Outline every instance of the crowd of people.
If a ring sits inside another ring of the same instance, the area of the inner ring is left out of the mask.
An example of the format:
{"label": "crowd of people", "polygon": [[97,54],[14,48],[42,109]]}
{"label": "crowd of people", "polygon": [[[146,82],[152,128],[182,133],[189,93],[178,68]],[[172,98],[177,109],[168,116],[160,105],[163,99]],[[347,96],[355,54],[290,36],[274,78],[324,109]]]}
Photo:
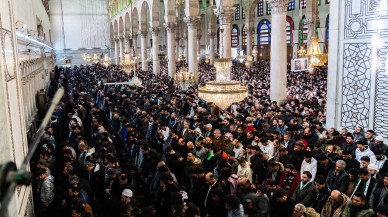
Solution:
{"label": "crowd of people", "polygon": [[[135,70],[142,83],[142,87],[123,85],[104,85],[104,83],[126,81],[133,75],[128,75],[116,64],[107,68],[98,64],[67,69],[57,68],[48,93],[50,99],[57,88],[64,87],[67,93],[57,108],[45,133],[41,139],[40,147],[31,163],[35,178],[33,185],[37,216],[108,217],[141,216],[192,217],[196,216],[261,217],[292,217],[388,216],[388,172],[387,149],[382,137],[370,130],[364,131],[359,125],[352,129],[336,129],[326,125],[326,108],[327,68],[320,68],[313,74],[287,72],[288,92],[285,102],[276,102],[269,99],[269,80],[270,66],[268,61],[257,61],[249,69],[238,63],[233,64],[232,77],[248,87],[249,95],[244,101],[233,104],[224,111],[198,97],[196,84],[184,90],[167,75],[167,67],[162,63],[160,75],[156,75],[149,71]],[[214,78],[214,67],[204,63],[199,65],[200,85]],[[178,63],[178,69],[185,64]]]}

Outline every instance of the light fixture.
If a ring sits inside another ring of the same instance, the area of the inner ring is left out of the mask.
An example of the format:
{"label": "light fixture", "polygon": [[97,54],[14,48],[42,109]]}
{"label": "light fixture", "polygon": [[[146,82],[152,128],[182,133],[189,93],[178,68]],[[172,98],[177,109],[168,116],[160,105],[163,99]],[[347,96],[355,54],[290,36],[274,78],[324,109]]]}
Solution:
{"label": "light fixture", "polygon": [[111,58],[107,55],[109,54],[104,54],[104,58],[102,58],[101,63],[102,61],[102,66],[103,64],[106,68],[109,67],[110,63],[111,65]]}
{"label": "light fixture", "polygon": [[187,67],[181,67],[178,73],[175,75],[174,79],[177,85],[179,85],[182,89],[183,90],[187,90],[190,85],[194,83],[194,77],[193,73],[189,73]]}
{"label": "light fixture", "polygon": [[252,52],[252,56],[256,57],[258,54],[258,49],[256,45],[254,45],[251,54]]}
{"label": "light fixture", "polygon": [[70,68],[71,66],[71,59],[70,59],[66,57],[64,57],[64,65],[66,68]]}
{"label": "light fixture", "polygon": [[127,52],[125,53],[124,54],[124,58],[122,62],[121,63],[123,69],[125,73],[129,75],[133,69],[134,62],[129,53]]}
{"label": "light fixture", "polygon": [[317,19],[318,11],[317,13],[318,8],[317,4],[317,0],[314,0],[313,3],[313,30],[314,34],[313,35],[310,39],[310,44],[307,51],[307,56],[309,60],[309,64],[315,67],[319,67],[325,65],[323,64],[327,63],[328,58],[328,54],[321,51],[319,44],[319,40],[317,36],[315,31]]}
{"label": "light fixture", "polygon": [[306,57],[307,52],[303,44],[301,44],[300,43],[299,48],[297,52],[297,54],[299,58]]}
{"label": "light fixture", "polygon": [[[231,80],[230,74],[230,70],[232,66],[231,59],[227,58],[223,58],[222,51],[220,58],[215,60],[214,65],[216,69],[216,80],[207,82],[205,86],[198,88],[198,96],[202,98],[208,102],[212,102],[223,110],[232,104],[232,103],[241,101],[248,96],[248,90],[246,86],[241,86],[239,81]],[[221,52],[223,49],[222,36],[220,42]],[[223,27],[220,30],[220,35],[223,35]]]}
{"label": "light fixture", "polygon": [[92,62],[95,64],[97,64],[100,60],[97,54],[96,53],[93,55]]}

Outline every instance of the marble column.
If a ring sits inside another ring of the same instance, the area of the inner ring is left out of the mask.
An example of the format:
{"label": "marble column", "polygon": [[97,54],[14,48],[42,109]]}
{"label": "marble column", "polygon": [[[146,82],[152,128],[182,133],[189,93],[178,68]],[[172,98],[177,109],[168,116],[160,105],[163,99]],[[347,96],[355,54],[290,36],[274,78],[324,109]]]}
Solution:
{"label": "marble column", "polygon": [[210,59],[209,63],[210,65],[214,65],[215,53],[215,37],[216,33],[214,32],[210,32],[208,33],[209,37],[209,53]]}
{"label": "marble column", "polygon": [[[167,45],[168,65],[168,76],[171,76],[169,77],[174,78],[176,71],[176,56],[179,55],[179,48],[178,44],[180,43],[175,43],[175,30],[176,24],[172,22],[168,22],[163,24],[166,29],[167,33]],[[174,47],[178,47],[178,53],[176,53],[176,48]]]}
{"label": "marble column", "polygon": [[188,31],[188,48],[185,49],[189,51],[187,61],[188,59],[188,71],[189,73],[193,73],[195,82],[198,83],[198,69],[197,50],[197,46],[196,42],[197,38],[197,25],[199,18],[195,16],[189,16],[184,18],[185,22],[187,23]]}
{"label": "marble column", "polygon": [[220,40],[222,40],[222,46],[220,43],[220,56],[222,55],[223,58],[231,58],[231,30],[232,16],[234,16],[234,12],[235,8],[233,7],[226,7],[222,8],[222,13],[219,17],[220,23],[222,26],[222,32],[220,29]]}
{"label": "marble column", "polygon": [[246,29],[247,38],[246,43],[247,41],[246,46],[246,55],[249,56],[247,55],[252,55],[252,33],[254,32],[254,28],[252,27],[250,27]]}
{"label": "marble column", "polygon": [[147,55],[147,41],[146,43],[148,31],[146,30],[139,30],[139,33],[141,37],[141,63],[142,71],[144,71],[148,70]]}
{"label": "marble column", "polygon": [[179,57],[181,55],[180,50],[180,46],[181,46],[179,42],[180,42],[180,38],[179,37],[175,37],[175,46],[174,50],[175,48],[176,57]]}
{"label": "marble column", "polygon": [[120,58],[119,43],[119,39],[120,38],[116,37],[114,39],[114,43],[115,49],[114,47],[115,53],[115,63],[118,64],[120,63]]}
{"label": "marble column", "polygon": [[272,10],[272,22],[271,26],[277,27],[271,29],[271,50],[270,73],[270,100],[279,102],[286,99],[287,77],[286,79],[287,67],[287,62],[286,27],[286,16],[289,0],[269,0],[270,5]]}
{"label": "marble column", "polygon": [[187,32],[189,31],[184,31],[183,35],[184,41],[184,55],[186,59],[186,62],[188,62],[188,54],[189,56],[188,51],[188,34]]}
{"label": "marble column", "polygon": [[137,41],[138,37],[138,33],[132,33],[132,44],[133,48],[132,53],[133,51],[135,55],[139,56],[139,53],[137,47],[138,49],[137,45],[138,47]]}
{"label": "marble column", "polygon": [[156,75],[160,73],[160,63],[158,54],[159,52],[159,38],[160,28],[158,27],[151,27],[150,29],[152,36],[152,53],[153,69],[153,73]]}
{"label": "marble column", "polygon": [[131,36],[129,34],[125,34],[127,35],[124,35],[124,39],[125,43],[124,46],[125,44],[124,48],[124,52],[129,52],[130,50],[130,40]]}
{"label": "marble column", "polygon": [[[201,47],[200,42],[202,35],[197,32],[197,52],[200,56],[201,54]],[[200,26],[197,27],[200,28]]]}
{"label": "marble column", "polygon": [[120,58],[121,63],[124,59],[125,42],[125,38],[124,36],[120,36],[119,41],[120,57]]}

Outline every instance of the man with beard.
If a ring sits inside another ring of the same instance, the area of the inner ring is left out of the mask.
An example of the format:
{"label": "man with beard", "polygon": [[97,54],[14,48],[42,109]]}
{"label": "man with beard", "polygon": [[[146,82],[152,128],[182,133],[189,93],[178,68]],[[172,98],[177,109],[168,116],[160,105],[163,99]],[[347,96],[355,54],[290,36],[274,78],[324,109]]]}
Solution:
{"label": "man with beard", "polygon": [[317,213],[321,213],[322,210],[324,206],[330,195],[330,190],[327,186],[325,177],[324,177],[320,175],[317,175],[314,181],[315,187],[316,197],[313,199],[312,206],[310,207],[314,208]]}
{"label": "man with beard", "polygon": [[355,192],[359,191],[363,193],[369,202],[370,197],[375,186],[377,182],[375,178],[371,177],[367,169],[363,168],[361,168],[360,170],[359,168],[358,175],[359,177],[357,181],[353,190],[353,194],[352,194],[353,196]]}
{"label": "man with beard", "polygon": [[345,171],[346,163],[342,160],[338,160],[334,169],[331,170],[328,175],[326,180],[328,187],[332,190],[338,190],[341,192],[345,192],[346,188],[348,184],[348,176],[346,172]]}
{"label": "man with beard", "polygon": [[195,145],[195,149],[193,150],[195,153],[197,158],[198,157],[201,161],[202,162],[203,162],[206,156],[206,152],[204,147],[203,146],[203,137],[200,137],[197,141],[197,143]]}
{"label": "man with beard", "polygon": [[325,205],[321,213],[321,216],[326,217],[341,217],[345,207],[350,200],[349,197],[348,197],[337,190],[335,190],[331,192],[330,196]]}
{"label": "man with beard", "polygon": [[352,168],[360,168],[360,162],[359,162],[355,159],[354,158],[352,153],[346,150],[343,150],[342,153],[342,159],[346,164],[345,170],[348,171]]}
{"label": "man with beard", "polygon": [[304,171],[308,171],[310,172],[312,176],[312,180],[314,180],[316,175],[317,169],[317,161],[316,159],[312,157],[312,153],[309,151],[305,151],[304,154],[304,159],[301,166],[300,173],[301,175]]}
{"label": "man with beard", "polygon": [[325,177],[327,177],[330,170],[332,170],[335,166],[334,162],[331,161],[326,155],[322,154],[318,155],[317,154],[316,158],[319,162],[318,167],[317,174],[322,175]]}
{"label": "man with beard", "polygon": [[348,135],[347,137],[346,135],[345,143],[341,144],[343,145],[341,146],[343,151],[346,151],[350,153],[354,156],[355,156],[355,151],[357,147],[355,143],[354,144],[354,139],[352,135]]}
{"label": "man with beard", "polygon": [[361,192],[355,192],[352,198],[352,200],[347,203],[342,214],[342,217],[369,217],[374,215],[374,213],[366,199],[365,195]]}
{"label": "man with beard", "polygon": [[295,202],[300,203],[306,206],[306,207],[310,207],[312,204],[313,200],[315,196],[315,190],[312,182],[312,174],[308,171],[304,171],[301,176],[301,179],[292,196],[292,199],[296,200],[295,201]]}
{"label": "man with beard", "polygon": [[385,205],[388,200],[388,173],[386,173],[385,175],[384,173],[383,186],[381,187],[376,187],[376,189],[374,190],[370,199],[370,204],[374,210],[380,205]]}
{"label": "man with beard", "polygon": [[287,195],[291,197],[297,186],[300,180],[300,176],[296,169],[295,169],[294,165],[290,164],[286,164],[288,165],[285,165],[285,169],[282,174],[279,181],[279,187],[283,189],[287,192]]}

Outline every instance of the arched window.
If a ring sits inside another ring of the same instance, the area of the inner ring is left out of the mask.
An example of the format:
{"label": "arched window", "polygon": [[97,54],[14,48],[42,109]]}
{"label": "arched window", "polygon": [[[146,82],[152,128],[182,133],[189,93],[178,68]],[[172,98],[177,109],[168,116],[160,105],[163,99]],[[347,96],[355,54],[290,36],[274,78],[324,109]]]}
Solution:
{"label": "arched window", "polygon": [[258,44],[270,44],[271,38],[271,25],[269,21],[265,19],[261,21],[260,21],[257,28],[258,38]]}
{"label": "arched window", "polygon": [[238,26],[235,24],[234,24],[232,29],[231,36],[231,47],[234,48],[238,47],[239,43],[239,34],[240,34]]}
{"label": "arched window", "polygon": [[326,26],[325,37],[325,41],[327,45],[329,42],[329,26],[330,28],[329,23],[329,14],[326,19],[326,23],[325,28]]}
{"label": "arched window", "polygon": [[240,20],[240,5],[237,5],[235,11],[235,20]]}
{"label": "arched window", "polygon": [[246,41],[247,37],[246,29],[245,25],[243,25],[242,30],[242,45],[245,46],[246,45]]}
{"label": "arched window", "polygon": [[295,0],[290,0],[288,7],[288,11],[296,10],[295,9]]}
{"label": "arched window", "polygon": [[307,43],[308,39],[308,26],[306,22],[306,18],[304,15],[300,23],[299,28],[299,43]]}
{"label": "arched window", "polygon": [[286,32],[287,44],[291,44],[293,41],[293,32],[292,32],[294,29],[294,23],[291,17],[287,16],[286,19]]}
{"label": "arched window", "polygon": [[257,5],[257,15],[259,16],[263,16],[264,14],[264,5],[263,0],[259,0],[258,4]]}

